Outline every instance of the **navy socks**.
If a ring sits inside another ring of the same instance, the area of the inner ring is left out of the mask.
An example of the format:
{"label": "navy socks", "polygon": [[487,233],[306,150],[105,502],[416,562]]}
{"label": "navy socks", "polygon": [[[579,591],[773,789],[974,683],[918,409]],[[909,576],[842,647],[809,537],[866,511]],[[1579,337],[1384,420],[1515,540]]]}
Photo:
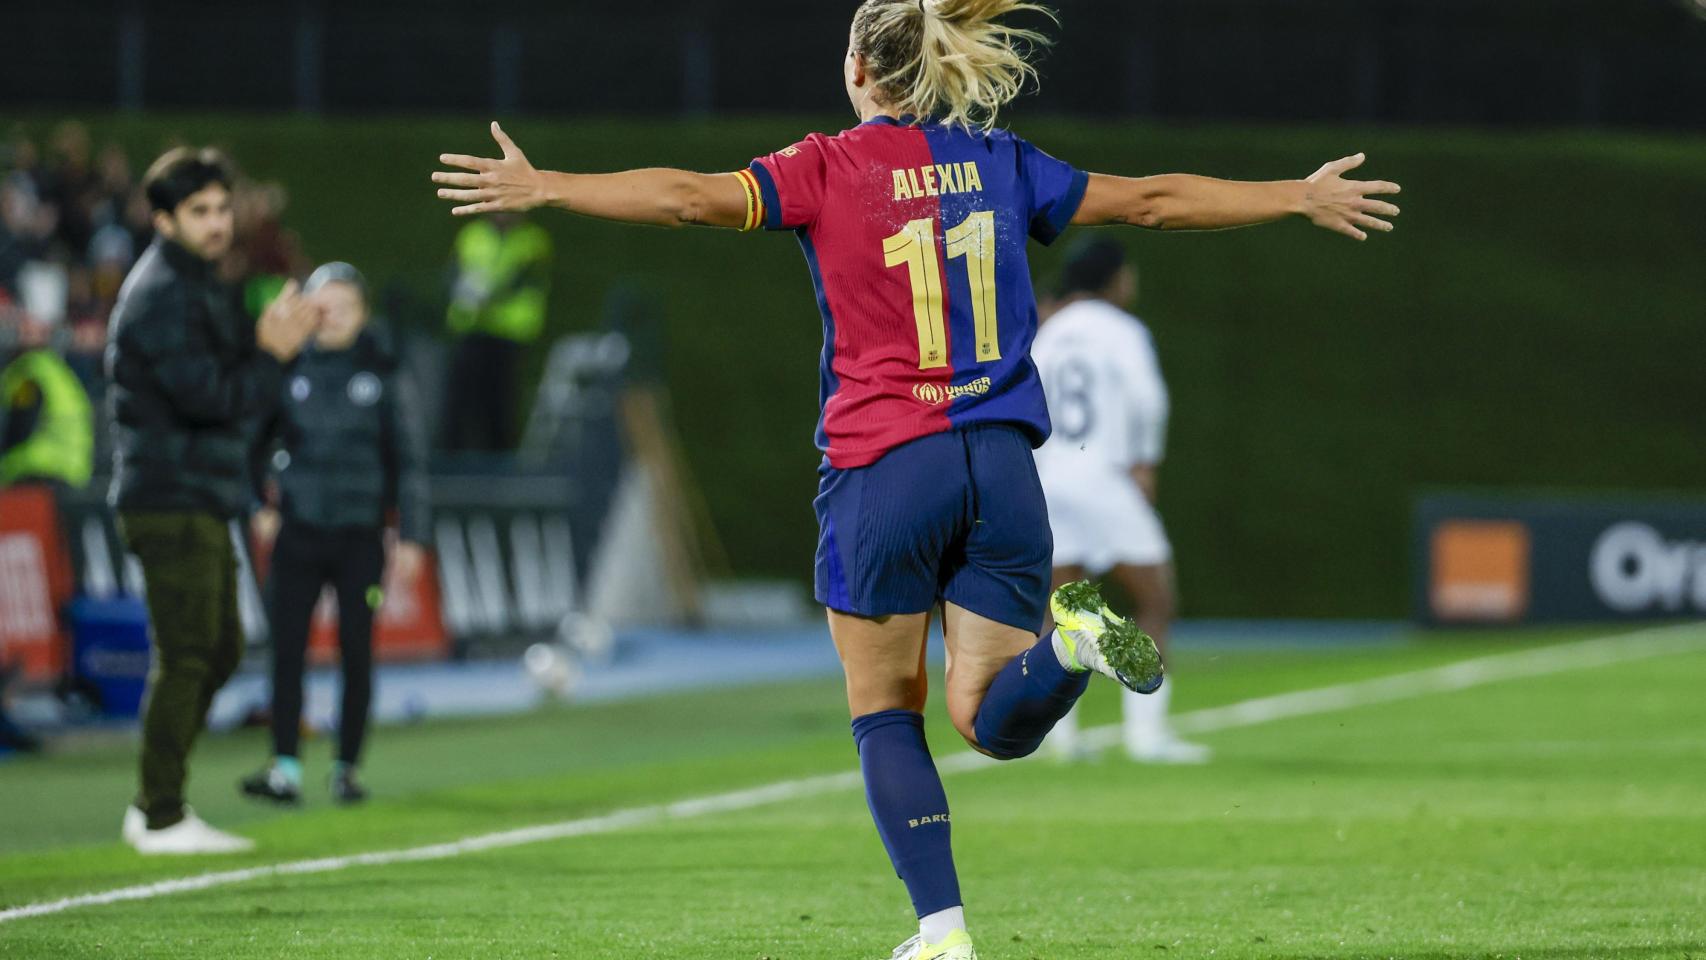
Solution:
{"label": "navy socks", "polygon": [[1042,638],[1033,647],[1013,659],[996,677],[984,698],[974,722],[978,743],[988,752],[1002,759],[1016,759],[1033,753],[1057,721],[1067,714],[1088,685],[1089,671],[1069,671],[1056,656],[1051,634]]}
{"label": "navy socks", "polygon": [[[869,809],[898,875],[905,883],[917,914],[921,918],[962,904],[950,843],[951,827],[945,792],[926,743],[921,714],[897,709],[858,716],[851,724],[859,754]],[[974,721],[978,742],[985,750],[1006,760],[1034,753],[1048,732],[1072,707],[1089,683],[1089,672],[1070,671],[1056,658],[1051,637],[1046,637],[1007,664],[993,682]]]}
{"label": "navy socks", "polygon": [[921,714],[904,710],[887,710],[854,718],[852,728],[861,763],[869,808],[895,869],[906,886],[918,916],[922,917],[962,904],[950,843],[950,822],[945,792],[926,743]]}

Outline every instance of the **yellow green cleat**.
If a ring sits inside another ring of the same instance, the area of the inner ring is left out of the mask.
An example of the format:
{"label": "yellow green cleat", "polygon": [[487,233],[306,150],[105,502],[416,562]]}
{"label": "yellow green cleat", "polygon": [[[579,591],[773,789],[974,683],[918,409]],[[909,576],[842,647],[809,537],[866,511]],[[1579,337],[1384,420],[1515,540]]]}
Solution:
{"label": "yellow green cleat", "polygon": [[977,955],[969,935],[963,930],[955,930],[937,944],[926,944],[919,935],[915,935],[896,948],[891,955],[890,960],[977,960]]}
{"label": "yellow green cleat", "polygon": [[1055,590],[1051,598],[1051,608],[1062,643],[1067,652],[1071,667],[1082,670],[1094,670],[1115,680],[1134,692],[1149,694],[1160,688],[1164,675],[1162,661],[1152,638],[1134,624],[1113,613],[1103,601],[1095,584],[1085,580],[1066,584]]}

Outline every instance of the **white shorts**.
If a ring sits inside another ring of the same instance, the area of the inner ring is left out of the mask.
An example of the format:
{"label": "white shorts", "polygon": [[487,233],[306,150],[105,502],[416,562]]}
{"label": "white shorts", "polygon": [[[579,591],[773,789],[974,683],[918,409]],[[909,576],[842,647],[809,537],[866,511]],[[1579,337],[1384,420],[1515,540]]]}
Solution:
{"label": "white shorts", "polygon": [[1171,561],[1172,549],[1157,513],[1133,480],[1121,475],[1085,476],[1080,474],[1063,478],[1043,477],[1054,544],[1054,566],[1080,566],[1093,575],[1101,575],[1117,565],[1154,566]]}

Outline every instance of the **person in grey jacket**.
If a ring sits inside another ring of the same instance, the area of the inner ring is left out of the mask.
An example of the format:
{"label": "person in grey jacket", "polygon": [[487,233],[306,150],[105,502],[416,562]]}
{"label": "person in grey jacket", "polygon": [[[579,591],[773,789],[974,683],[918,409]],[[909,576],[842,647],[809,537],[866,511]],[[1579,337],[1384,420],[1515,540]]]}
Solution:
{"label": "person in grey jacket", "polygon": [[139,791],[123,822],[123,839],[146,854],[220,853],[248,849],[251,841],[211,828],[184,804],[188,760],[214,695],[236,670],[244,642],[237,610],[237,559],[229,522],[247,508],[247,427],[276,404],[283,369],[313,332],[318,317],[290,283],[256,322],[243,311],[232,288],[219,281],[212,266],[229,250],[233,239],[231,175],[222,157],[212,151],[178,147],[153,163],[144,180],[157,237],[126,277],[111,317],[106,362],[115,472],[110,496],[126,545],[141,563],[146,583],[153,653],[143,716]]}
{"label": "person in grey jacket", "polygon": [[[277,526],[268,582],[268,607],[273,640],[272,761],[239,783],[242,793],[253,798],[293,805],[301,802],[302,768],[299,749],[305,656],[314,608],[325,584],[335,588],[343,681],[337,759],[329,784],[335,802],[357,803],[367,796],[356,775],[372,700],[372,621],[382,599],[388,553],[393,582],[407,583],[422,572],[428,531],[427,453],[412,383],[377,333],[367,328],[369,310],[365,280],[349,263],[328,263],[314,272],[303,290],[322,312],[315,342],[285,371],[281,402],[255,448],[255,474],[264,489],[267,460],[277,468],[278,511],[259,515],[260,527]],[[396,539],[387,547],[387,527],[393,511],[397,519]]]}

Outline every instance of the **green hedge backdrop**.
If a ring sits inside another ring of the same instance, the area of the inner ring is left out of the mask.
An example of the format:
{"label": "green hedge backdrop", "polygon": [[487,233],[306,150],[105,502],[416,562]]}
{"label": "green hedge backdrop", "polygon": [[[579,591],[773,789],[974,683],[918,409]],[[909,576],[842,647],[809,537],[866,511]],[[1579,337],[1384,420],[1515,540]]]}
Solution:
{"label": "green hedge backdrop", "polygon": [[[1186,171],[1238,178],[1303,177],[1324,161],[1365,149],[1368,175],[1404,184],[1399,230],[1361,245],[1298,223],[1207,235],[1121,234],[1144,271],[1140,313],[1152,327],[1176,405],[1160,502],[1176,547],[1187,615],[1402,616],[1407,610],[1410,502],[1422,488],[1466,485],[1693,492],[1706,489],[1706,408],[1700,390],[1706,310],[1706,139],[1581,132],[1138,126],[1046,119],[1021,124],[1031,140],[1085,168],[1122,173]],[[645,284],[667,308],[664,367],[687,456],[736,573],[808,579],[815,534],[810,506],[818,457],[812,446],[820,327],[803,261],[792,236],[626,228],[542,212],[559,245],[551,323],[558,332],[595,326],[612,282]],[[170,139],[225,145],[252,176],[285,182],[293,198],[286,218],[316,259],[347,259],[428,299],[437,297],[455,224],[427,179],[439,152],[489,152],[483,119],[152,116],[92,118],[96,138],[125,142],[139,165]],[[661,164],[720,171],[842,121],[838,117],[665,122],[517,120],[505,126],[540,167],[594,171]],[[1049,278],[1060,251],[1033,247],[1033,270]]]}

